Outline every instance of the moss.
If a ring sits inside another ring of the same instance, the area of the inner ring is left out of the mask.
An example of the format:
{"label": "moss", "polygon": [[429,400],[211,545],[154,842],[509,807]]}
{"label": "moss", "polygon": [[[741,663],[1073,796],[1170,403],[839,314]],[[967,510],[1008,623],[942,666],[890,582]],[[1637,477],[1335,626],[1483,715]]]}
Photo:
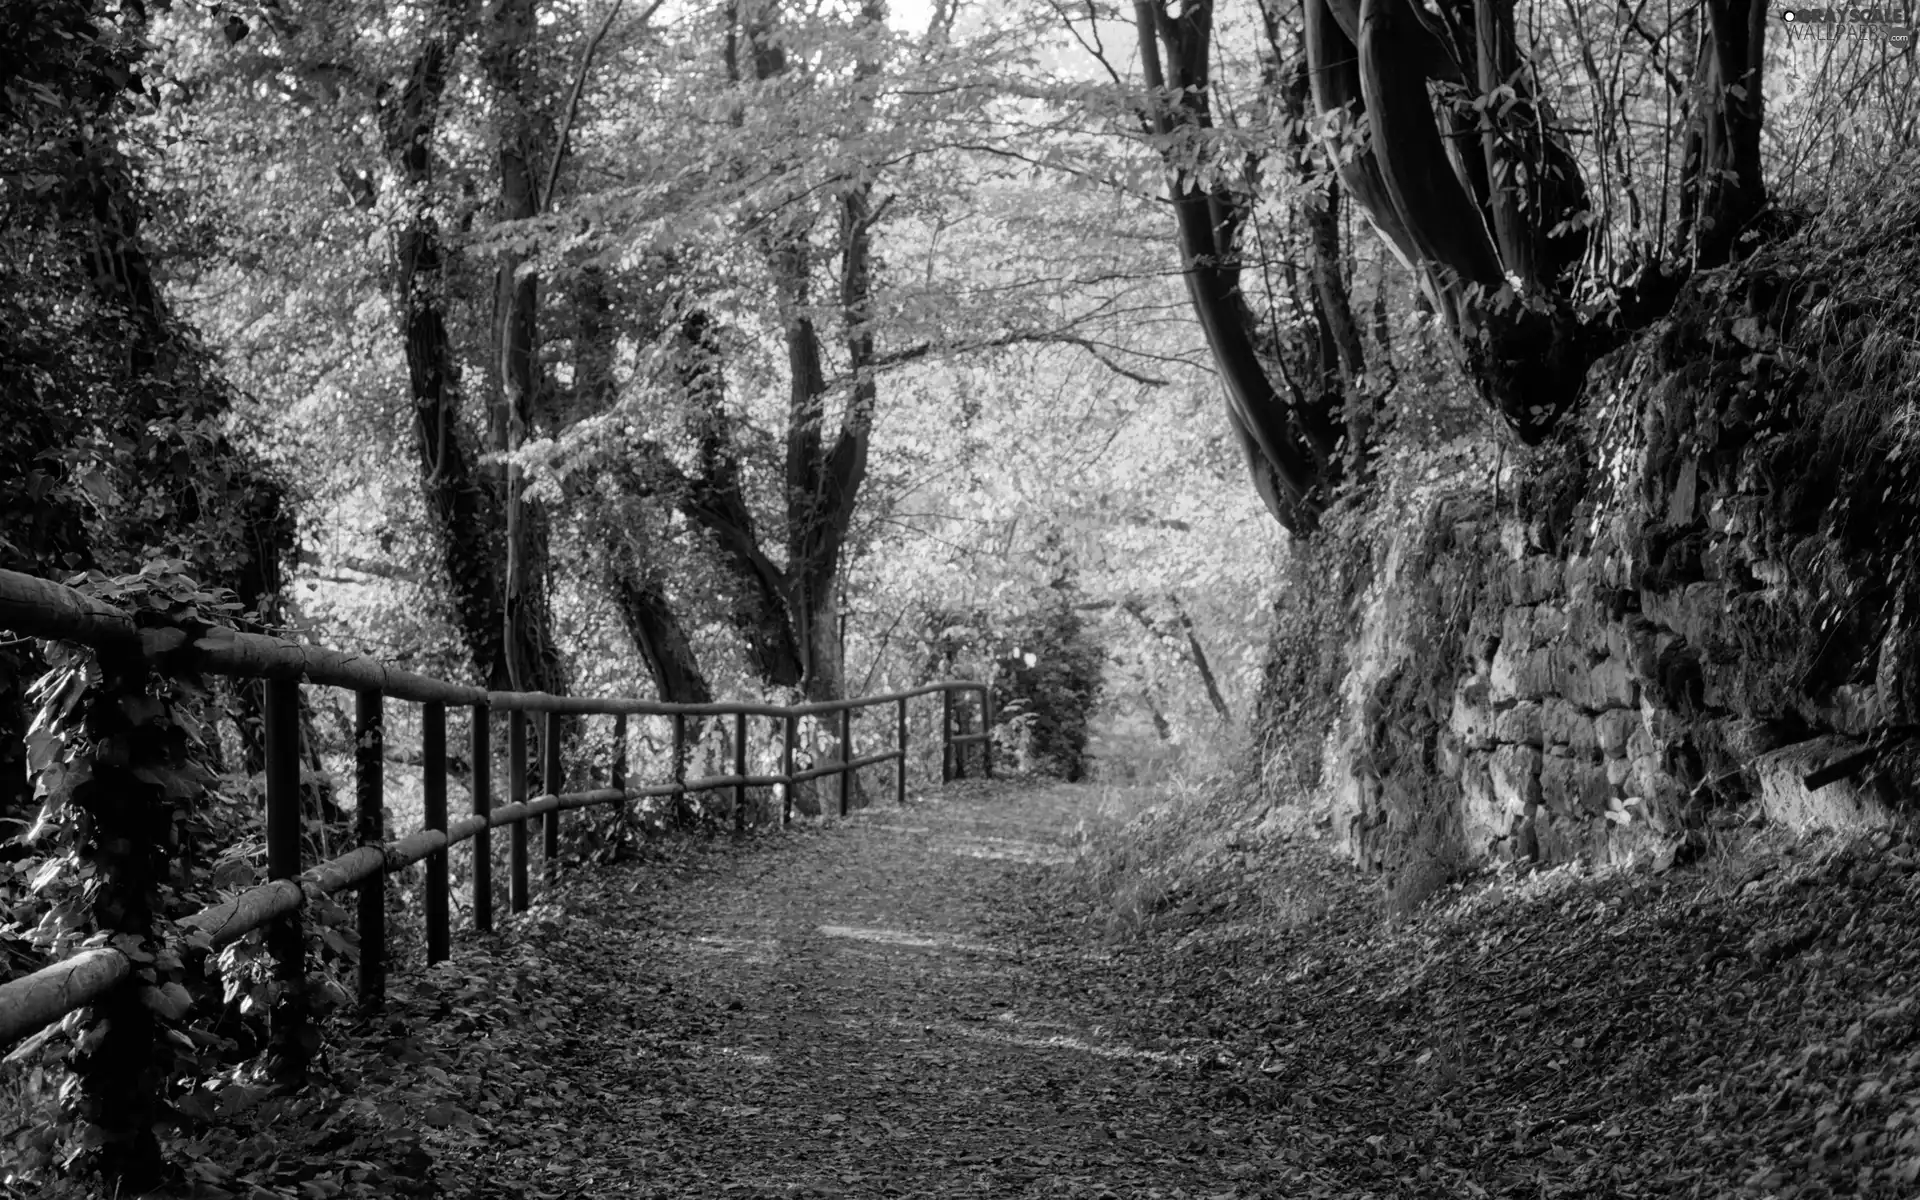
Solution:
{"label": "moss", "polygon": [[1373,575],[1369,546],[1334,532],[1311,543],[1296,543],[1285,569],[1253,720],[1254,749],[1264,791],[1289,801],[1312,793],[1321,786],[1325,741],[1338,719],[1351,647],[1358,636],[1358,603]]}

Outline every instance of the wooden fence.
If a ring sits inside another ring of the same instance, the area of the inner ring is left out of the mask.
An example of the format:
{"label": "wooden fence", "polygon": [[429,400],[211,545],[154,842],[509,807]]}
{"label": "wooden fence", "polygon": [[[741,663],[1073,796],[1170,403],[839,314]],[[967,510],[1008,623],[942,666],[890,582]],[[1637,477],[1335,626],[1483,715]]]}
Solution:
{"label": "wooden fence", "polygon": [[[178,941],[214,950],[264,928],[279,978],[298,983],[306,974],[299,920],[308,896],[358,888],[359,988],[363,1003],[379,1003],[387,971],[386,876],[425,860],[425,950],[429,964],[450,954],[449,847],[473,841],[472,912],[476,931],[493,928],[492,829],[509,828],[509,903],[514,913],[527,909],[531,895],[528,823],[539,817],[548,879],[558,858],[562,814],[569,810],[731,789],[735,828],[746,828],[748,788],[782,786],[782,823],[791,820],[794,786],[837,775],[839,812],[846,815],[856,771],[893,763],[896,799],[906,802],[909,701],[936,694],[942,697],[942,781],[965,776],[967,747],[979,746],[984,773],[992,775],[990,689],[978,682],[949,682],[857,699],[786,706],[737,703],[682,705],[627,698],[588,698],[478,689],[397,669],[378,660],[221,627],[196,630],[139,625],[129,614],[66,586],[0,569],[0,629],[143,659],[164,675],[199,673],[264,680],[265,802],[268,882],[174,923]],[[303,684],[342,687],[356,693],[357,849],[324,862],[302,865],[298,693]],[[0,1049],[129,983],[134,966],[122,950],[100,944],[0,986]],[[425,829],[393,841],[383,840],[384,709],[389,698],[421,705]],[[606,789],[527,796],[529,724],[536,713],[544,722],[542,780],[550,790],[560,786],[563,723],[570,718],[614,717],[614,750]],[[670,717],[673,734],[672,781],[642,786],[627,785],[627,722],[633,715]],[[450,705],[471,709],[472,811],[454,818],[448,814],[446,720]],[[697,718],[732,719],[732,773],[686,779],[688,723]],[[837,719],[841,761],[795,770],[798,724],[804,718]],[[748,774],[747,723],[756,718],[778,722],[784,740],[779,774]],[[855,713],[892,708],[891,747],[855,756]],[[505,713],[507,728],[506,804],[493,805],[491,726],[494,713]],[[955,731],[955,696],[971,692],[980,696],[982,727],[978,732]]]}

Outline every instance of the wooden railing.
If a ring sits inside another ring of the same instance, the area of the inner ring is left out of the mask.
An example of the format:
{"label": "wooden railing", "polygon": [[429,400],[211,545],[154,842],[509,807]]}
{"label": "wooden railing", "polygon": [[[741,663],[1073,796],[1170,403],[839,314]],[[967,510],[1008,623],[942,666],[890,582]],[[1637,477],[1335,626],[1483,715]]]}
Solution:
{"label": "wooden railing", "polygon": [[[387,971],[386,875],[425,860],[425,950],[429,964],[446,958],[450,950],[449,848],[472,840],[472,915],[476,931],[493,929],[492,829],[509,827],[509,902],[513,912],[525,911],[531,901],[528,822],[541,818],[544,865],[550,880],[558,858],[561,814],[569,810],[731,788],[736,831],[747,826],[748,788],[781,786],[783,823],[791,820],[795,785],[837,775],[839,813],[847,815],[856,771],[892,762],[897,800],[906,803],[909,700],[938,693],[942,698],[942,781],[964,776],[966,747],[979,745],[985,774],[991,778],[992,692],[981,682],[949,682],[864,698],[787,706],[738,703],[682,705],[630,698],[586,698],[480,689],[408,672],[374,659],[221,627],[199,630],[141,627],[125,612],[57,583],[0,569],[0,629],[145,658],[166,674],[201,673],[264,680],[265,802],[268,882],[174,923],[179,941],[214,950],[264,928],[280,979],[305,979],[304,942],[298,922],[309,892],[327,895],[358,887],[359,989],[363,1003],[379,1003]],[[304,684],[337,686],[356,692],[357,849],[311,866],[302,865],[298,690]],[[118,948],[95,946],[0,986],[0,1049],[84,1006],[98,1002],[130,978],[133,963]],[[421,704],[425,829],[393,841],[383,840],[384,705],[387,698]],[[609,788],[528,797],[528,723],[535,712],[544,719],[542,780],[550,790],[560,785],[563,723],[568,717],[613,716],[615,725]],[[627,722],[632,715],[668,716],[673,730],[672,781],[642,786],[627,785]],[[449,705],[471,708],[472,812],[453,818],[448,814],[446,720]],[[688,722],[700,718],[732,718],[732,773],[686,779]],[[840,761],[795,770],[796,741],[801,719],[838,717]],[[750,717],[780,721],[783,737],[780,773],[748,774],[747,735]],[[854,713],[888,705],[894,709],[892,748],[854,756]],[[507,714],[507,804],[492,805],[492,714]],[[971,734],[955,731],[955,695],[979,694],[983,728]]]}

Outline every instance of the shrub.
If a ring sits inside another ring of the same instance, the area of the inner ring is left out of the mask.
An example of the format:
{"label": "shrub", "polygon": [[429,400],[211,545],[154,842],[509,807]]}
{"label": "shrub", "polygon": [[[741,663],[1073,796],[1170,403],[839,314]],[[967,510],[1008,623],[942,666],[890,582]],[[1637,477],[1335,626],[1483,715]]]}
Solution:
{"label": "shrub", "polygon": [[1105,651],[1092,637],[1075,603],[1078,593],[1069,580],[1054,584],[1038,602],[1007,625],[994,686],[996,708],[1014,732],[1021,768],[1078,782],[1086,774],[1089,719],[1102,688]]}

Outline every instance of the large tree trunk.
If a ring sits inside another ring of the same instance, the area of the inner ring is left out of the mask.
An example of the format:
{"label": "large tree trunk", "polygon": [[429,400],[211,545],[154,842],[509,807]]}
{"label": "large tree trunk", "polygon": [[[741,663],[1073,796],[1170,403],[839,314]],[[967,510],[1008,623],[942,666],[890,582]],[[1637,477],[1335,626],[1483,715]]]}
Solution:
{"label": "large tree trunk", "polygon": [[[505,561],[502,603],[507,677],[515,690],[564,692],[558,653],[551,634],[550,581],[547,522],[542,506],[526,497],[522,468],[509,461],[504,471]],[[490,27],[483,62],[492,93],[499,179],[498,215],[502,221],[527,221],[538,215],[542,204],[536,172],[539,145],[532,60],[536,20],[536,0],[495,0],[489,10]],[[495,278],[496,391],[490,424],[496,453],[509,456],[517,452],[532,429],[543,383],[538,347],[538,281],[520,253],[502,253]]]}
{"label": "large tree trunk", "polygon": [[661,700],[674,703],[705,704],[715,698],[684,630],[663,591],[649,583],[643,564],[634,561],[629,553],[623,550],[612,553],[613,562],[609,565],[609,584],[624,627],[646,664]]}
{"label": "large tree trunk", "polygon": [[403,91],[383,114],[389,154],[407,192],[408,213],[396,239],[396,301],[400,310],[424,492],[437,537],[458,630],[477,674],[489,687],[508,687],[500,586],[495,570],[499,547],[495,535],[498,501],[477,471],[461,428],[458,368],[446,319],[447,256],[433,212],[433,145],[451,61],[466,31],[466,4],[461,0],[441,0]]}
{"label": "large tree trunk", "polygon": [[[1244,215],[1244,200],[1222,184],[1204,189],[1190,171],[1173,163],[1168,196],[1174,210],[1184,278],[1190,300],[1223,383],[1232,428],[1245,449],[1256,489],[1276,519],[1293,534],[1304,536],[1315,530],[1340,476],[1339,448],[1345,432],[1342,398],[1294,392],[1290,399],[1279,393],[1260,358],[1254,318],[1242,295],[1236,234]],[[1135,20],[1145,81],[1152,94],[1152,131],[1164,138],[1181,129],[1205,130],[1211,127],[1209,102],[1212,7],[1207,0],[1183,2],[1179,17],[1168,16],[1163,0],[1135,0]]]}
{"label": "large tree trunk", "polygon": [[1761,135],[1764,118],[1762,76],[1765,60],[1766,0],[1704,0],[1707,16],[1694,75],[1694,122],[1686,144],[1677,253],[1701,267],[1716,267],[1736,256],[1737,240],[1768,202],[1761,171]]}
{"label": "large tree trunk", "polygon": [[[582,494],[574,502],[587,516],[590,544],[605,547],[597,556],[598,575],[653,680],[659,699],[680,703],[708,703],[714,698],[690,640],[664,590],[657,584],[650,569],[650,531],[644,520],[627,519],[642,499],[629,488],[612,500],[613,512],[601,511],[610,501],[598,493]],[[614,336],[604,276],[598,268],[582,267],[574,274],[573,301],[574,316],[575,416],[582,417],[607,412],[615,402]]]}
{"label": "large tree trunk", "polygon": [[[1514,29],[1512,0],[1447,0],[1438,15],[1409,0],[1305,0],[1305,35],[1315,107],[1322,112],[1346,110],[1368,123],[1367,148],[1342,162],[1340,177],[1392,250],[1413,267],[1465,353],[1468,370],[1487,399],[1527,443],[1544,439],[1575,401],[1591,361],[1670,304],[1679,277],[1661,270],[1620,282],[1618,307],[1596,323],[1577,317],[1570,297],[1588,245],[1585,183],[1545,100],[1531,96]],[[1702,264],[1722,262],[1765,203],[1759,160],[1765,0],[1708,0],[1709,29],[1696,78],[1696,121],[1687,150],[1677,242]],[[1427,81],[1465,79],[1469,65],[1478,100],[1505,88],[1510,100],[1442,113],[1453,148],[1440,136]]]}
{"label": "large tree trunk", "polygon": [[684,511],[717,540],[722,565],[732,580],[732,620],[746,643],[747,656],[762,680],[773,687],[798,687],[803,675],[803,660],[789,613],[784,575],[763,550],[743,488],[731,417],[726,408],[724,372],[710,317],[698,309],[681,318],[676,353],[680,382],[687,401],[689,430],[696,444],[697,472],[683,483],[679,499]]}

